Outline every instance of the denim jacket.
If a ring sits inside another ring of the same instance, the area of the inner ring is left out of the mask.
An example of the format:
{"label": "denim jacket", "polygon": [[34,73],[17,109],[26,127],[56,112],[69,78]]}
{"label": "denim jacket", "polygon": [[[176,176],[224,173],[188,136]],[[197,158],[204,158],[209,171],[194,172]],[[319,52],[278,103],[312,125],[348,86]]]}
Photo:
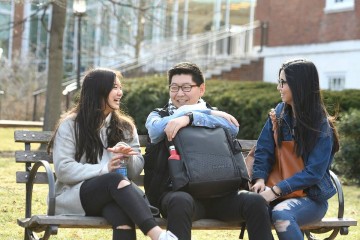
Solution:
{"label": "denim jacket", "polygon": [[[286,195],[297,190],[304,189],[308,197],[314,200],[321,201],[327,200],[335,194],[336,190],[331,180],[329,171],[331,163],[333,159],[332,149],[333,145],[333,131],[327,119],[324,119],[320,128],[320,133],[318,137],[317,142],[313,150],[304,158],[304,170],[278,183],[277,186],[282,190],[282,195]],[[264,179],[266,181],[274,163],[274,151],[275,145],[272,127],[272,122],[270,118],[268,118],[258,139],[255,154],[255,160],[253,170],[253,179]],[[281,130],[285,141],[293,140],[291,116],[285,112],[282,117],[285,122],[283,125]],[[280,102],[275,109],[277,118],[279,118],[285,104]]]}

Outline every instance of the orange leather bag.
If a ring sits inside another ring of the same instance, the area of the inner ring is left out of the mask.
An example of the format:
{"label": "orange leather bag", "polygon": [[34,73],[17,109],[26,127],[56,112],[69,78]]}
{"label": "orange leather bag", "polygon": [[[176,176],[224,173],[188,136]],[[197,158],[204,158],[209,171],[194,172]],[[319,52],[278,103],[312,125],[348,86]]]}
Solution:
{"label": "orange leather bag", "polygon": [[[281,148],[275,146],[275,163],[272,170],[269,175],[266,185],[269,187],[271,187],[275,185],[279,182],[292,176],[298,172],[300,172],[304,169],[304,165],[302,157],[298,157],[295,153],[294,148],[294,141],[282,141]],[[285,196],[282,196],[281,199],[294,198],[307,196],[303,190],[299,190],[291,193]]]}
{"label": "orange leather bag", "polygon": [[[277,141],[277,124],[276,120],[275,111],[272,110],[269,114],[273,124],[274,137],[275,141],[275,163],[270,173],[267,181],[265,186],[271,187],[275,185],[279,182],[290,177],[304,169],[304,162],[302,158],[297,156],[294,149],[294,141],[282,141],[281,147],[278,146]],[[254,157],[255,147],[253,147],[246,158],[245,161],[247,165],[250,178],[251,176],[254,161]],[[280,198],[281,199],[294,198],[307,196],[303,190],[298,190]]]}

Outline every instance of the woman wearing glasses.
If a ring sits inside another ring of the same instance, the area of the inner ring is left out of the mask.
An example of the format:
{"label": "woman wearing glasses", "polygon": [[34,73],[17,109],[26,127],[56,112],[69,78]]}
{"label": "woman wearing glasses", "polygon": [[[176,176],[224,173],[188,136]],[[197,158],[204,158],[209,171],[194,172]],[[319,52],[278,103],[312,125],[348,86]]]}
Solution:
{"label": "woman wearing glasses", "polygon": [[[259,137],[256,148],[253,170],[253,191],[259,192],[272,207],[271,217],[279,239],[304,239],[300,227],[322,219],[328,208],[328,199],[333,196],[336,192],[331,180],[329,170],[334,154],[339,148],[338,136],[332,119],[327,112],[320,93],[319,79],[317,69],[312,62],[302,59],[297,59],[283,63],[279,71],[279,82],[277,88],[280,94],[283,103],[278,104],[275,109],[270,112],[269,117]],[[294,142],[293,152],[298,157],[302,158],[304,169],[290,177],[279,182],[271,188],[266,188],[266,182],[275,160],[275,148],[284,146],[290,141]],[[297,190],[304,190],[305,196],[283,200],[276,199],[285,196]]]}
{"label": "woman wearing glasses", "polygon": [[[191,233],[192,221],[203,218],[214,218],[225,221],[246,221],[249,239],[257,239],[268,240],[272,239],[270,220],[266,201],[258,194],[245,191],[234,192],[222,197],[202,199],[196,199],[187,192],[173,191],[169,185],[169,175],[167,165],[169,155],[165,139],[171,141],[180,129],[187,126],[215,128],[220,127],[228,129],[233,137],[237,135],[239,127],[237,120],[229,114],[224,112],[213,110],[202,98],[205,92],[205,81],[202,73],[196,64],[184,62],[176,65],[168,71],[169,91],[170,98],[166,107],[153,110],[147,118],[146,125],[152,144],[146,148],[145,161],[145,175],[144,184],[146,193],[151,203],[159,208],[163,217],[167,218],[167,228],[182,240],[191,240]],[[153,158],[149,157],[153,151],[159,152]],[[155,158],[157,163],[152,163]]]}

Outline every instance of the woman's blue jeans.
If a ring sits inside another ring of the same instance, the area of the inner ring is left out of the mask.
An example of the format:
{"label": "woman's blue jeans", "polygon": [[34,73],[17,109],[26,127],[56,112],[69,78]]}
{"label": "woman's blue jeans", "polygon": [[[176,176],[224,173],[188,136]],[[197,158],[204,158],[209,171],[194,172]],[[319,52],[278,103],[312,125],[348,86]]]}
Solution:
{"label": "woman's blue jeans", "polygon": [[279,240],[300,240],[304,239],[304,235],[300,228],[301,226],[312,223],[318,221],[322,219],[326,213],[328,208],[328,201],[315,201],[307,197],[301,198],[293,198],[285,200],[275,205],[271,210],[271,219],[277,233]]}

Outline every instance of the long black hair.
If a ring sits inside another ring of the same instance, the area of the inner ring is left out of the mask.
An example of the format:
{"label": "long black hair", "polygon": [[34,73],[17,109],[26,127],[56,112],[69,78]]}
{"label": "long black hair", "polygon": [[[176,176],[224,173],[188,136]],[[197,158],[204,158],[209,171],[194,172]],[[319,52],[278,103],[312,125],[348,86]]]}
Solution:
{"label": "long black hair", "polygon": [[[84,77],[79,100],[75,107],[68,112],[60,121],[59,124],[66,118],[71,115],[75,114],[75,122],[76,150],[75,157],[76,161],[80,161],[81,157],[85,152],[86,156],[86,162],[91,163],[97,163],[97,158],[102,156],[104,149],[114,146],[118,141],[127,141],[132,139],[133,133],[135,127],[132,119],[128,116],[119,110],[112,112],[110,124],[106,131],[108,138],[107,146],[103,146],[100,136],[100,130],[104,125],[105,116],[103,111],[108,103],[108,96],[114,85],[116,78],[122,79],[122,76],[120,72],[102,68],[97,68],[86,72],[88,73]],[[49,145],[49,149],[52,147],[56,130],[53,137]]]}
{"label": "long black hair", "polygon": [[[285,104],[284,111],[289,111],[291,117],[294,114],[296,125],[294,137],[295,139],[295,151],[298,156],[307,156],[312,151],[316,144],[320,132],[320,128],[324,118],[328,118],[330,125],[333,130],[334,142],[332,152],[334,153],[339,150],[339,143],[338,134],[334,124],[334,118],[329,115],[323,102],[320,90],[318,71],[313,62],[303,59],[295,59],[283,63],[279,71],[279,77],[281,72],[283,69],[287,83],[292,93],[293,105],[293,110],[291,105]],[[281,132],[279,132],[278,136],[281,136]]]}

